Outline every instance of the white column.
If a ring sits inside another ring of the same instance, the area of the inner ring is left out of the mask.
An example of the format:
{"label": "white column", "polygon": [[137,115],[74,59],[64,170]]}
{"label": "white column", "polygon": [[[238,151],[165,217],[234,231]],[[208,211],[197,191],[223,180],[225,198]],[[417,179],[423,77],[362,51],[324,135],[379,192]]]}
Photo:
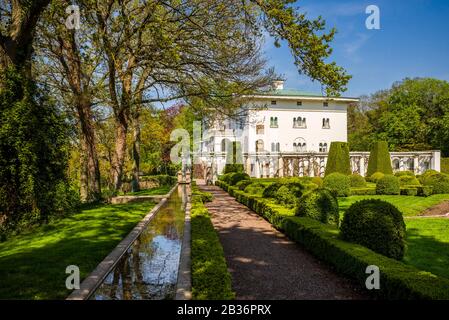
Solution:
{"label": "white column", "polygon": [[255,164],[255,176],[256,178],[260,178],[260,165],[258,159],[256,159]]}
{"label": "white column", "polygon": [[365,169],[365,160],[363,156],[361,157],[360,157],[359,174],[363,176],[367,175],[366,174]]}
{"label": "white column", "polygon": [[413,161],[414,159],[414,173],[417,174],[419,173],[419,155],[415,155]]}
{"label": "white column", "polygon": [[278,159],[278,167],[279,177],[283,177],[284,164],[283,161],[284,161],[281,155]]}
{"label": "white column", "polygon": [[441,171],[441,152],[439,151],[434,151],[432,152],[431,169],[438,171]]}

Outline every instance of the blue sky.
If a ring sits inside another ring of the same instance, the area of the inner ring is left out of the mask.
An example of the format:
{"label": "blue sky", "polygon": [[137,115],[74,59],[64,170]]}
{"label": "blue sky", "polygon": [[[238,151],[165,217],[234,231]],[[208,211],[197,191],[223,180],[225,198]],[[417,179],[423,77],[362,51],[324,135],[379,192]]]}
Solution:
{"label": "blue sky", "polygon": [[[386,0],[358,1],[300,0],[296,4],[311,17],[322,16],[326,21],[328,28],[336,27],[338,32],[331,45],[334,50],[330,60],[345,68],[353,77],[350,82],[344,96],[358,96],[364,94],[369,94],[381,89],[389,88],[393,83],[407,77],[432,77],[449,81],[449,0]],[[313,82],[306,77],[298,74],[288,47],[283,42],[281,48],[275,48],[271,39],[267,39],[264,50],[270,66],[274,66],[276,71],[286,77],[285,87],[315,92],[321,92],[321,84]],[[380,30],[368,30],[365,26],[365,21],[368,16],[365,12],[367,5],[377,5],[380,10]]]}

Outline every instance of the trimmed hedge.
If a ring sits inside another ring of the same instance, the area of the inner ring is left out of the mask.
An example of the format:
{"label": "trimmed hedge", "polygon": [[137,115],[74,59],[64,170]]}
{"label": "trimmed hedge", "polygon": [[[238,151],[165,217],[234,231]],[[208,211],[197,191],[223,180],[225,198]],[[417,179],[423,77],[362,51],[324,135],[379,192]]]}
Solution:
{"label": "trimmed hedge", "polygon": [[[338,229],[335,225],[324,224],[312,219],[304,217],[292,217],[281,214],[277,206],[262,198],[249,195],[232,187],[229,194],[235,197],[237,201],[247,206],[266,219],[276,228],[282,231],[291,239],[299,243],[307,250],[323,261],[333,266],[337,271],[354,279],[364,288],[367,275],[365,272],[368,265],[375,265],[379,267],[382,284],[379,290],[374,290],[369,292],[385,299],[396,300],[410,299],[449,300],[449,279],[437,276],[429,272],[425,272],[414,267],[382,255],[360,245],[341,240],[338,236]],[[229,186],[217,180],[217,185],[227,191]]]}
{"label": "trimmed hedge", "polygon": [[403,176],[399,176],[400,185],[403,186],[418,186],[421,184],[415,176],[407,175],[401,175]]}
{"label": "trimmed hedge", "polygon": [[351,175],[350,176],[350,184],[352,188],[365,188],[366,186],[366,181],[364,177],[358,174],[353,174]]}
{"label": "trimmed hedge", "polygon": [[373,146],[370,153],[367,171],[367,175],[370,176],[376,172],[381,172],[385,174],[393,174],[390,155],[388,149],[388,143],[385,141],[377,141]]}
{"label": "trimmed hedge", "polygon": [[240,190],[245,190],[245,188],[249,185],[253,183],[253,181],[249,180],[242,180],[240,181],[236,184],[236,187],[240,188],[238,189]]}
{"label": "trimmed hedge", "polygon": [[449,175],[448,175],[441,173],[430,173],[426,175],[426,172],[422,177],[421,176],[423,185],[427,186],[431,186],[433,191],[433,194],[448,194],[449,192]]}
{"label": "trimmed hedge", "polygon": [[376,190],[375,188],[371,188],[368,187],[364,188],[351,188],[350,193],[352,195],[376,195]]}
{"label": "trimmed hedge", "polygon": [[239,182],[243,180],[251,180],[250,176],[248,174],[241,172],[235,172],[237,173],[233,173],[230,175],[229,182],[230,185],[235,185]]}
{"label": "trimmed hedge", "polygon": [[316,185],[320,188],[323,187],[323,183],[324,183],[322,178],[320,177],[311,177],[313,178],[309,181],[312,183]]}
{"label": "trimmed hedge", "polygon": [[253,182],[247,186],[244,190],[246,193],[250,194],[254,194],[254,195],[258,194],[262,195],[262,194],[265,189],[266,185],[263,184],[258,182]]}
{"label": "trimmed hedge", "polygon": [[401,187],[400,189],[400,193],[401,195],[412,196],[417,196],[418,194],[418,189],[415,187]]}
{"label": "trimmed hedge", "polygon": [[348,143],[344,142],[337,142],[333,141],[335,142],[331,142],[327,163],[326,162],[325,177],[333,173],[340,173],[346,175],[351,175],[351,170],[349,152],[349,148]]}
{"label": "trimmed hedge", "polygon": [[381,195],[399,195],[400,193],[400,185],[399,178],[396,177],[388,174],[378,180],[376,186],[376,194]]}
{"label": "trimmed hedge", "polygon": [[176,182],[177,184],[177,177],[168,175],[149,175],[147,176],[143,176],[139,177],[139,181],[153,181],[159,184],[159,186],[170,186],[175,184]]}
{"label": "trimmed hedge", "polygon": [[332,173],[324,178],[324,187],[330,190],[335,196],[346,197],[350,195],[350,190],[351,184],[350,177],[346,175],[339,173]]}
{"label": "trimmed hedge", "polygon": [[420,196],[427,197],[433,194],[433,190],[432,186],[417,186],[417,195]]}
{"label": "trimmed hedge", "polygon": [[394,174],[397,177],[407,176],[411,176],[415,177],[415,176],[414,172],[407,170],[405,171],[399,171]]}
{"label": "trimmed hedge", "polygon": [[275,196],[274,198],[276,203],[282,205],[286,206],[287,208],[291,208],[295,207],[297,199],[297,198],[293,192],[289,189],[287,185],[283,185],[276,191]]}
{"label": "trimmed hedge", "polygon": [[192,298],[195,300],[230,300],[236,298],[231,286],[231,276],[228,271],[222,246],[210,219],[209,213],[202,201],[202,196],[198,195],[198,192],[194,186],[194,192],[192,196],[191,221],[191,261],[192,283]]}
{"label": "trimmed hedge", "polygon": [[386,256],[397,260],[401,260],[405,252],[405,245],[406,227],[404,222],[402,213],[394,206],[388,202],[376,199],[369,199],[356,202],[346,211],[341,225],[341,230],[340,234],[343,240],[360,244]]}
{"label": "trimmed hedge", "polygon": [[339,212],[338,201],[332,194],[329,190],[325,189],[318,189],[313,191],[312,191],[305,194],[299,199],[295,214],[302,217],[308,217],[319,221],[323,223],[327,223],[331,222],[339,225]]}
{"label": "trimmed hedge", "polygon": [[376,172],[370,176],[369,181],[372,182],[377,183],[378,180],[384,177],[385,174],[381,172]]}

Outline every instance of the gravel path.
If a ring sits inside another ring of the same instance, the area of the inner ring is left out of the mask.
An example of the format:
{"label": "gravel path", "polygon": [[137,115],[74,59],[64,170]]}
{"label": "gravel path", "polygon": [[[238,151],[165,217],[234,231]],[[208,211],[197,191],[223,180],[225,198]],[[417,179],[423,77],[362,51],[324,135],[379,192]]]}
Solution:
{"label": "gravel path", "polygon": [[291,241],[262,218],[247,207],[239,203],[218,187],[199,185],[201,190],[213,193],[215,199],[206,205],[211,214],[214,227],[219,233],[219,237],[223,247],[228,266],[232,276],[232,285],[238,299],[344,299],[368,299],[368,296],[363,293],[363,289],[347,279],[335,273],[297,244]]}

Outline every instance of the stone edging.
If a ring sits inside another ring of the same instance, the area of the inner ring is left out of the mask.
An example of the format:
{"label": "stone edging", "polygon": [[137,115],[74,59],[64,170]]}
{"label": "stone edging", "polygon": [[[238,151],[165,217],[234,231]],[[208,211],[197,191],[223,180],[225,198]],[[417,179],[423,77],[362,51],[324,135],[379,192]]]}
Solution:
{"label": "stone edging", "polygon": [[178,277],[177,281],[176,288],[175,300],[191,300],[192,297],[191,292],[191,226],[190,222],[191,200],[191,194],[188,194],[188,200],[186,205],[185,214],[185,221],[183,235],[183,239],[182,243],[180,260],[178,270]]}
{"label": "stone edging", "polygon": [[83,281],[80,286],[80,288],[72,292],[65,300],[87,300],[98,287],[128,249],[142,232],[147,225],[154,217],[167,200],[176,189],[178,184],[175,185],[164,197],[131,231],[104,259]]}

